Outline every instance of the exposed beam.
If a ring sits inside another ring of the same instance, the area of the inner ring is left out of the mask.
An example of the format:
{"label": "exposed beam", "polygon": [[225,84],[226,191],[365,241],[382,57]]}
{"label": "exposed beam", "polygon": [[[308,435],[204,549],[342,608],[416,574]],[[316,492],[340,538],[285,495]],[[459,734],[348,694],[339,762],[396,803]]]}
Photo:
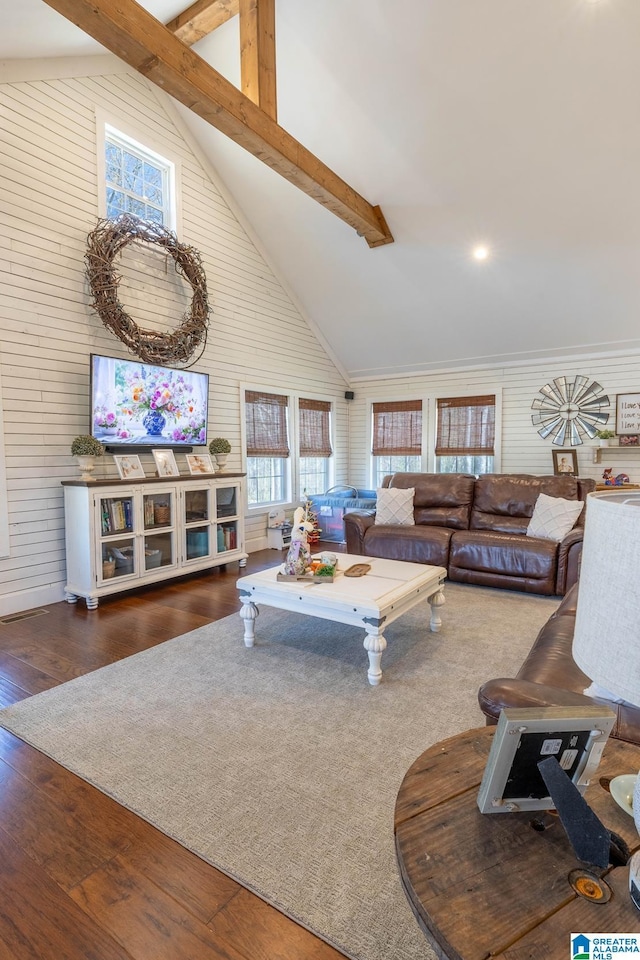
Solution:
{"label": "exposed beam", "polygon": [[374,207],[276,123],[270,117],[189,48],[134,0],[43,0],[50,6],[171,95],[350,225],[373,246],[391,243],[393,239],[379,207]]}
{"label": "exposed beam", "polygon": [[169,30],[184,43],[190,46],[213,31],[219,26],[238,13],[239,0],[196,0],[188,9],[184,11],[166,25]]}
{"label": "exposed beam", "polygon": [[275,23],[275,0],[239,0],[240,45],[241,61],[241,91],[275,121],[277,120],[276,74]]}

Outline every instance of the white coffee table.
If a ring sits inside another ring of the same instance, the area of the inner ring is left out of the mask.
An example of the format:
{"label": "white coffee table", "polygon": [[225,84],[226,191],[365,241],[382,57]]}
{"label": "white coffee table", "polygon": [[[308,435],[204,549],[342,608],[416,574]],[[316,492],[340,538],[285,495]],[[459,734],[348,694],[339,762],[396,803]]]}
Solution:
{"label": "white coffee table", "polygon": [[[368,679],[370,684],[379,685],[382,675],[381,658],[387,644],[382,630],[424,599],[430,603],[430,630],[437,633],[441,625],[439,609],[444,603],[443,583],[446,577],[446,568],[370,557],[339,554],[337,576],[331,583],[313,582],[279,582],[276,577],[282,565],[240,578],[237,583],[242,603],[240,615],[244,622],[244,642],[247,647],[254,646],[255,624],[259,603],[336,622],[363,627],[366,633],[364,645],[369,657]],[[344,571],[356,563],[369,563],[372,569],[362,577],[344,577]]]}

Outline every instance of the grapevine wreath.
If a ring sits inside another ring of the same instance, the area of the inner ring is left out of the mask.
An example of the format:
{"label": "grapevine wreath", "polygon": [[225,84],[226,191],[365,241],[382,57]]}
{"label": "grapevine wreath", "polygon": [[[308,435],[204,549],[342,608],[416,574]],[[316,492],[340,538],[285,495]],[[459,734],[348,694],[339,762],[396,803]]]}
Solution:
{"label": "grapevine wreath", "polygon": [[[180,243],[175,235],[159,224],[141,220],[129,214],[123,214],[115,220],[99,220],[97,227],[87,236],[88,248],[85,255],[87,276],[93,296],[93,305],[104,325],[143,361],[163,365],[185,364],[198,349],[201,357],[206,344],[209,310],[205,275],[200,255],[193,247]],[[190,308],[177,328],[168,334],[143,329],[127,314],[117,296],[120,279],[114,267],[115,258],[126,246],[135,242],[143,242],[160,246],[173,258],[176,270],[191,286],[193,293]]]}

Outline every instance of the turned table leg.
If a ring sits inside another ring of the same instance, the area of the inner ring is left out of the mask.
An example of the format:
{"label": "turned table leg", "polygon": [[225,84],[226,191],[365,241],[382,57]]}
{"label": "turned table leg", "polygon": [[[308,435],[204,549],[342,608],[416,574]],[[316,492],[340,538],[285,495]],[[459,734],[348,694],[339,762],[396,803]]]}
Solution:
{"label": "turned table leg", "polygon": [[242,603],[242,607],[239,614],[244,622],[244,642],[246,647],[253,647],[255,635],[255,621],[259,613],[258,607],[253,603],[249,595],[241,597]]}
{"label": "turned table leg", "polygon": [[382,654],[387,647],[387,643],[381,631],[381,622],[365,623],[366,635],[364,642],[364,646],[368,654],[369,660],[368,680],[371,685],[379,685],[382,677],[381,662]]}
{"label": "turned table leg", "polygon": [[445,603],[445,597],[442,589],[438,589],[438,591],[428,598],[431,610],[430,628],[432,632],[439,632],[442,622],[439,612],[439,608]]}

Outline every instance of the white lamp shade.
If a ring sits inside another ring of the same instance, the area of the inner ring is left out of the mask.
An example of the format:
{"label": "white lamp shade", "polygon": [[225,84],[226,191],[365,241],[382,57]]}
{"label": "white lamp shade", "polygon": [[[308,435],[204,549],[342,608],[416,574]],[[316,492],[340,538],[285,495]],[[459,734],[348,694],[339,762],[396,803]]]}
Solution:
{"label": "white lamp shade", "polygon": [[640,707],[640,496],[621,491],[614,493],[596,493],[588,495],[573,650],[573,658],[582,671],[595,683],[618,699],[627,701]]}

